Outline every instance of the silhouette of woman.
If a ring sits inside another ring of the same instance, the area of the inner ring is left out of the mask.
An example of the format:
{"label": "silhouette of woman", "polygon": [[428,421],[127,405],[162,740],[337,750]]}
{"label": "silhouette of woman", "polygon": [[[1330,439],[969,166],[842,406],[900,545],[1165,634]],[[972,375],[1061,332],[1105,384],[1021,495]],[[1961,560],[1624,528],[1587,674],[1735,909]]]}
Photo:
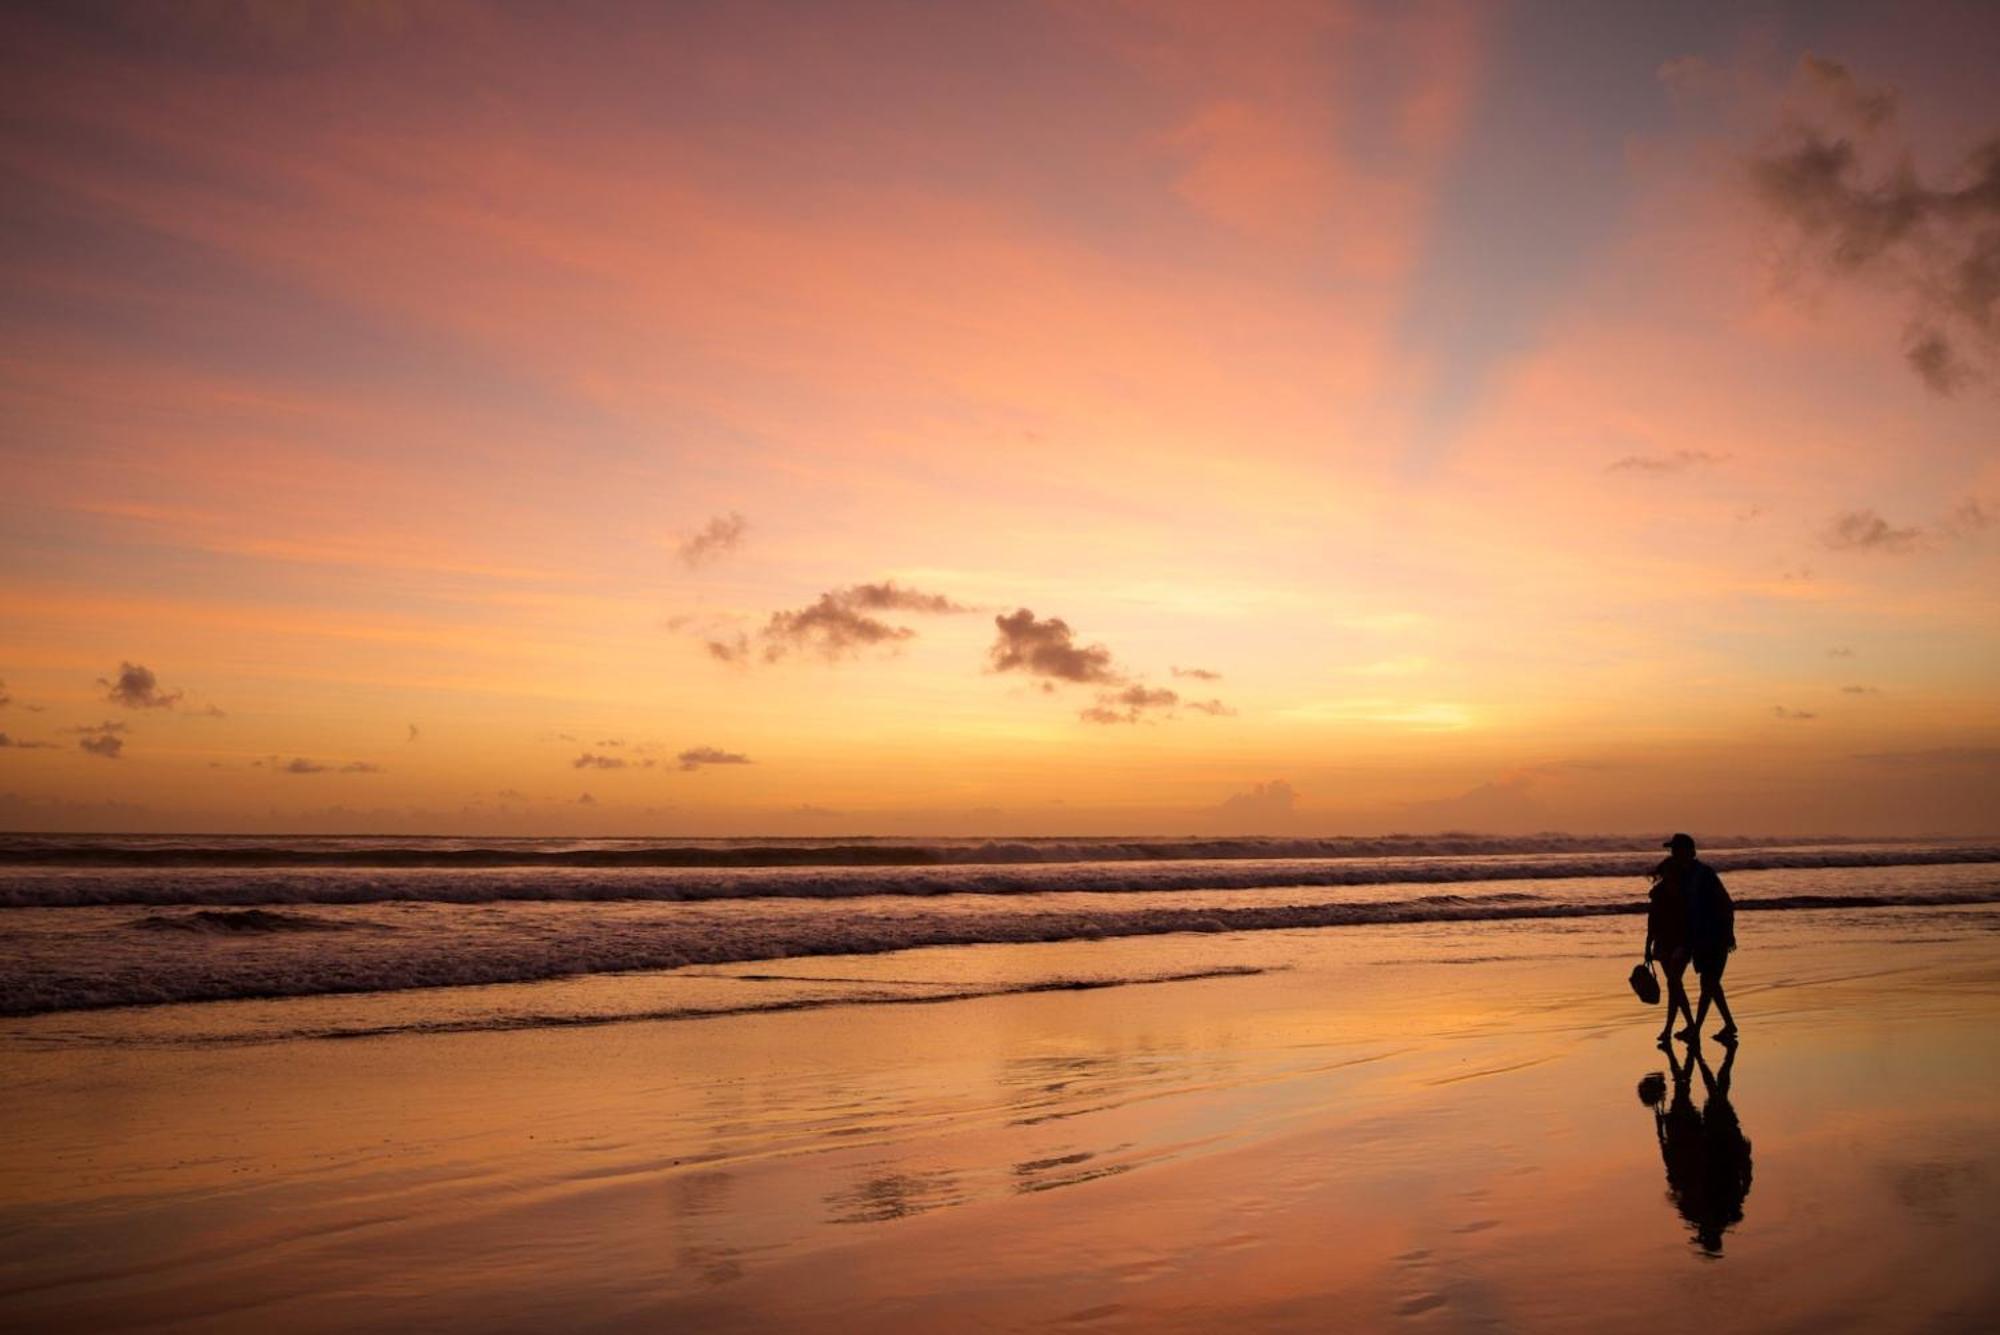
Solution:
{"label": "silhouette of woman", "polygon": [[1670,858],[1661,861],[1654,871],[1650,897],[1645,954],[1646,961],[1660,961],[1666,976],[1667,1004],[1665,1021],[1657,1042],[1664,1048],[1670,1043],[1676,1011],[1685,1017],[1690,1028],[1694,1026],[1694,1016],[1684,986],[1684,975],[1691,958],[1688,930],[1689,913],[1684,878],[1675,862]]}
{"label": "silhouette of woman", "polygon": [[[1667,1081],[1657,1072],[1640,1081],[1638,1096],[1654,1110],[1656,1135],[1665,1167],[1669,1198],[1690,1227],[1694,1242],[1707,1256],[1720,1257],[1724,1232],[1743,1220],[1743,1207],[1752,1182],[1751,1149],[1728,1096],[1736,1049],[1728,1048],[1719,1074],[1711,1072],[1698,1047],[1681,1063],[1670,1046],[1666,1055],[1673,1074],[1672,1098],[1667,1098]],[[1703,1078],[1706,1099],[1697,1113],[1690,1096],[1691,1079],[1697,1069]]]}

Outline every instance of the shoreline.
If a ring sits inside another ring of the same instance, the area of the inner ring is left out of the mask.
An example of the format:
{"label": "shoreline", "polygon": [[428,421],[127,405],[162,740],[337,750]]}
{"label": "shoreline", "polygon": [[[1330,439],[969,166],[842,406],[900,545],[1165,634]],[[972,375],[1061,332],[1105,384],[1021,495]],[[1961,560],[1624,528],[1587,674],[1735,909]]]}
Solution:
{"label": "shoreline", "polygon": [[[1749,923],[1728,980],[1746,1035],[1732,1074],[1756,1174],[1718,1262],[1702,1260],[1670,1205],[1639,1078],[1665,1068],[1644,1009],[1622,987],[1635,948],[1628,923],[1424,924],[937,949],[803,960],[712,969],[684,982],[716,990],[999,987],[1091,968],[1102,979],[1225,967],[1266,971],[1142,986],[1009,993],[934,1005],[844,1005],[705,1020],[299,1042],[72,1047],[7,1041],[17,1080],[0,1098],[16,1152],[0,1173],[0,1315],[35,1329],[427,1327],[488,1330],[682,1323],[709,1329],[1011,1329],[1056,1322],[1130,1329],[1382,1325],[1432,1316],[1586,1330],[1687,1284],[1706,1325],[1849,1324],[1894,1291],[1903,1323],[2000,1310],[1981,1261],[2000,1149],[1994,1070],[2000,1069],[2000,915],[1886,912],[1839,926],[1776,914]],[[1934,1278],[1914,1295],[1867,1257],[1895,1259]],[[1840,1289],[1878,1273],[1880,1293]]]}

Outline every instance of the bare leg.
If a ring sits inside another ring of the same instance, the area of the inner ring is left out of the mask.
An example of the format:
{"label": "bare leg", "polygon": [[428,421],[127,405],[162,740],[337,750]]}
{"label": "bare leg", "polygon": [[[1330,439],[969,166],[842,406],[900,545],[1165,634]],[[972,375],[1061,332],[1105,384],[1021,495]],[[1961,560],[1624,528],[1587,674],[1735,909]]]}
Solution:
{"label": "bare leg", "polygon": [[1666,970],[1668,999],[1665,1020],[1659,1039],[1664,1044],[1671,1038],[1676,1013],[1685,1015],[1691,1025],[1693,1020],[1691,1007],[1686,992],[1682,972],[1669,965]]}
{"label": "bare leg", "polygon": [[[1737,1031],[1726,997],[1719,974],[1714,980],[1712,986],[1713,998],[1724,1022],[1724,1026],[1718,1033],[1718,1037],[1726,1042],[1734,1038]],[[1704,984],[1704,1006],[1706,1004],[1711,986]]]}
{"label": "bare leg", "polygon": [[1712,982],[1709,976],[1701,974],[1699,1006],[1685,1036],[1691,1041],[1698,1039],[1701,1027],[1705,1021],[1709,1010],[1715,989],[1719,986],[1719,979]]}

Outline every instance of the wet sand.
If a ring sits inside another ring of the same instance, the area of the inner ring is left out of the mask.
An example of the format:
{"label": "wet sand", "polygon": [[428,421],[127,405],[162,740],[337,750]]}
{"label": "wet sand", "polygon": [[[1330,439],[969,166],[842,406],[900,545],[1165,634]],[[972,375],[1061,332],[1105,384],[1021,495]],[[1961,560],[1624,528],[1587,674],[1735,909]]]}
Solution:
{"label": "wet sand", "polygon": [[[1638,1086],[1670,1063],[1651,1043],[1659,1020],[1623,991],[1637,920],[1378,927],[939,949],[534,987],[686,987],[720,999],[797,997],[812,1009],[675,1021],[278,1043],[178,1043],[189,1032],[252,1032],[278,1002],[1,1024],[0,1325],[23,1330],[496,1330],[1603,1329],[1661,1322],[1705,1329],[1992,1329],[2000,1315],[1989,1241],[2000,1221],[2000,914],[1969,909],[1746,916],[1729,982],[1746,1037],[1732,1064],[1711,1041],[1677,1101],[1670,1077],[1656,1112]],[[912,1004],[825,1005],[846,990],[903,1001],[990,988],[1221,970],[1262,973]],[[82,1040],[121,1029],[160,1041],[107,1047]]]}

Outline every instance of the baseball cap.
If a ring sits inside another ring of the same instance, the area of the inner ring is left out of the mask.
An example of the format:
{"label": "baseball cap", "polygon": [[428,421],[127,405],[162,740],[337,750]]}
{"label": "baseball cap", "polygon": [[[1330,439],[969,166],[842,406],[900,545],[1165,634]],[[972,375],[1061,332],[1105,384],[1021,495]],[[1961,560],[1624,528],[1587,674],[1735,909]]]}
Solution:
{"label": "baseball cap", "polygon": [[1683,833],[1676,833],[1661,846],[1665,848],[1671,849],[1684,844],[1691,850],[1695,848],[1695,842],[1690,835]]}

